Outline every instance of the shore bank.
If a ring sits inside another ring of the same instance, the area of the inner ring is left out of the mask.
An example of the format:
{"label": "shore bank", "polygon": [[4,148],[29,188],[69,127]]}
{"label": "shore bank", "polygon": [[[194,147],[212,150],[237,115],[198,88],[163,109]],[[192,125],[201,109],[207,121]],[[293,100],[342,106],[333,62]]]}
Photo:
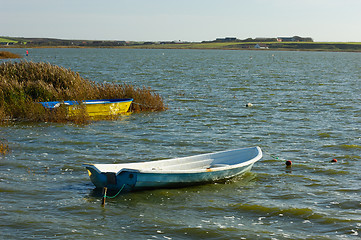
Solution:
{"label": "shore bank", "polygon": [[72,40],[48,39],[9,39],[7,43],[3,37],[0,43],[0,48],[118,48],[141,49],[206,49],[229,50],[264,50],[287,51],[319,51],[342,52],[361,52],[361,42],[304,42],[300,41],[284,42],[271,41],[267,42],[247,41],[237,41],[217,42],[213,41],[195,42],[159,42],[109,41]]}
{"label": "shore bank", "polygon": [[267,42],[263,43],[247,42],[228,42],[226,43],[190,43],[168,44],[155,44],[143,45],[123,46],[128,48],[149,49],[207,49],[230,50],[264,50],[287,51],[320,51],[343,52],[361,52],[361,43],[336,43],[314,42]]}

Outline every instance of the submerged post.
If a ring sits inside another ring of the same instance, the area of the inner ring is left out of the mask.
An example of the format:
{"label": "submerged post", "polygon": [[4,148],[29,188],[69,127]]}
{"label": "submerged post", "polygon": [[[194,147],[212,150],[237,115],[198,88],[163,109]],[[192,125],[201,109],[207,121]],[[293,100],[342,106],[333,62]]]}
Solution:
{"label": "submerged post", "polygon": [[102,205],[104,208],[105,204],[107,191],[107,187],[105,187],[104,186],[103,191]]}

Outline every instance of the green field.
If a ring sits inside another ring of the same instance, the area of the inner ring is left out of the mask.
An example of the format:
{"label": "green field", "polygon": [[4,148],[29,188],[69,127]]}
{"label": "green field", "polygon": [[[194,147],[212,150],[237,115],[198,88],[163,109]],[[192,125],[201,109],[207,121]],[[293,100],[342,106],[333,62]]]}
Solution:
{"label": "green field", "polygon": [[19,42],[11,39],[5,38],[4,38],[0,37],[0,43],[17,43]]}

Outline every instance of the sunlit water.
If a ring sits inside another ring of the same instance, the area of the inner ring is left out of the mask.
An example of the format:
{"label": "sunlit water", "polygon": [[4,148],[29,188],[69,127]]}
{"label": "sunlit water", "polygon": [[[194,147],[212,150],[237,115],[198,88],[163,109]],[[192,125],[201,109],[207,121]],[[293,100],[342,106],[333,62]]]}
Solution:
{"label": "sunlit water", "polygon": [[[102,121],[83,126],[49,123],[30,124],[18,123],[0,127],[0,137],[8,141],[11,151],[9,155],[0,158],[0,234],[2,239],[258,239],[359,239],[361,234],[361,129],[361,54],[355,53],[190,50],[67,49],[29,49],[28,60],[48,62],[69,68],[86,78],[100,82],[124,82],[139,86],[148,86],[163,96],[169,110],[158,113],[133,114],[118,121]],[[101,197],[95,192],[82,163],[120,163],[146,161],[245,147],[260,146],[264,153],[263,159],[255,164],[251,172],[226,182],[186,188],[145,191],[126,194],[107,200],[106,207],[101,207]],[[285,168],[285,160],[293,161],[292,168]],[[15,53],[25,54],[25,49],[11,49]],[[336,157],[337,163],[329,162]],[[250,102],[254,107],[245,107]]]}

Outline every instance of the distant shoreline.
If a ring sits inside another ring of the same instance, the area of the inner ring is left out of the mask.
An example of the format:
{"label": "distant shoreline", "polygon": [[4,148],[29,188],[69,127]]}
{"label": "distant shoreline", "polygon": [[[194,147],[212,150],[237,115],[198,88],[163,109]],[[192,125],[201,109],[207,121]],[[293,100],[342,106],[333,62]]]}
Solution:
{"label": "distant shoreline", "polygon": [[80,40],[65,40],[57,39],[35,38],[20,38],[0,37],[0,48],[115,48],[138,49],[195,49],[232,50],[258,50],[265,51],[269,50],[280,51],[315,51],[338,52],[361,52],[361,42],[331,42],[295,41],[289,42],[267,41],[257,41],[256,39],[248,42],[246,41],[235,41],[219,42],[215,41],[205,42],[136,42],[114,41],[102,41]]}
{"label": "distant shoreline", "polygon": [[[313,51],[336,52],[361,52],[361,43],[320,43],[316,42],[308,43],[296,43],[292,42],[274,43],[262,43],[260,44],[252,42],[236,43],[229,42],[231,43],[201,43],[179,44],[150,45],[146,46],[128,46],[122,48],[141,49],[194,49],[207,50],[205,49],[214,50],[242,50],[265,51]],[[256,45],[260,45],[257,49]]]}
{"label": "distant shoreline", "polygon": [[183,49],[206,50],[241,50],[264,51],[307,51],[330,52],[361,52],[361,43],[319,43],[315,42],[316,46],[307,46],[299,44],[293,43],[283,43],[282,46],[272,45],[267,48],[261,48],[238,46],[230,43],[229,45],[219,45],[219,46],[208,43],[206,44],[197,43],[185,44],[181,44],[173,45],[175,44],[153,45],[146,45],[114,46],[61,46],[63,45],[53,46],[55,45],[49,46],[23,45],[0,46],[1,49],[22,48],[80,48],[103,48],[126,49]]}
{"label": "distant shoreline", "polygon": [[317,48],[303,48],[289,47],[277,48],[277,47],[265,49],[247,48],[223,47],[195,47],[173,46],[163,46],[157,47],[133,46],[111,47],[96,47],[74,46],[32,46],[14,46],[4,47],[0,46],[1,49],[22,48],[27,49],[34,48],[62,48],[85,49],[96,48],[101,49],[99,48],[110,49],[167,49],[200,50],[236,50],[241,51],[245,50],[254,51],[296,51],[313,52],[311,51],[320,52],[354,52],[356,53],[361,52],[361,48],[354,48],[340,49],[333,47],[327,48],[329,47]]}

